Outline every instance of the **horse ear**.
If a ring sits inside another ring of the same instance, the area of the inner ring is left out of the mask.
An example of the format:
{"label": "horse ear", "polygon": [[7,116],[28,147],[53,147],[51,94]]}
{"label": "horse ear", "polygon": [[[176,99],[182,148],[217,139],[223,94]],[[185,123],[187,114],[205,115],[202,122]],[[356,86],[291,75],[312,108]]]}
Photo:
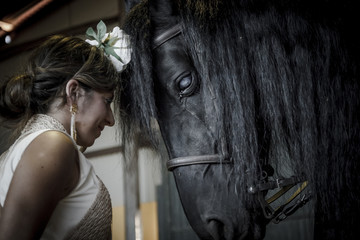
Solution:
{"label": "horse ear", "polygon": [[125,11],[128,13],[133,7],[141,2],[141,0],[124,0],[125,6]]}
{"label": "horse ear", "polygon": [[149,0],[148,2],[149,4],[150,16],[152,23],[153,26],[162,26],[163,29],[164,27],[165,26],[171,26],[175,24],[176,24],[177,18],[178,14],[179,16],[178,7],[178,0]]}

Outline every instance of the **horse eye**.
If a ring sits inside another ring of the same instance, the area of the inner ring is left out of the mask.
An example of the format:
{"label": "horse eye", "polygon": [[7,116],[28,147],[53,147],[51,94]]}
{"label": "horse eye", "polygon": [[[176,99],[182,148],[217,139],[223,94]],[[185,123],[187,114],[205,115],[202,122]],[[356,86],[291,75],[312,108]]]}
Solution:
{"label": "horse eye", "polygon": [[184,91],[185,90],[190,86],[192,82],[192,78],[191,75],[190,75],[183,77],[179,82],[178,84],[179,88],[180,91]]}
{"label": "horse eye", "polygon": [[188,97],[192,95],[193,95],[197,88],[197,79],[191,74],[189,74],[185,76],[178,79],[177,84],[179,90],[179,94],[180,98],[184,97]]}

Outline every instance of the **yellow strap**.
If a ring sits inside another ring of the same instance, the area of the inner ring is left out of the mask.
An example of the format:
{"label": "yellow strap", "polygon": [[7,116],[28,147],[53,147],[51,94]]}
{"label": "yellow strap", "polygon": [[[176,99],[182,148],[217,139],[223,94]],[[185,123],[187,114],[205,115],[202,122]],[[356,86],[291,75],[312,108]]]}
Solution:
{"label": "yellow strap", "polygon": [[277,192],[265,201],[269,204],[273,202],[283,195],[284,194],[294,186],[295,185],[290,185],[282,188]]}
{"label": "yellow strap", "polygon": [[302,184],[294,193],[288,200],[287,203],[291,202],[296,196],[297,196],[304,190],[308,183],[307,181],[303,182]]}
{"label": "yellow strap", "polygon": [[[294,187],[294,185],[291,185],[284,187],[269,198],[265,201],[269,204],[275,201],[276,200],[292,188]],[[292,201],[296,196],[300,194],[303,189],[307,186],[308,182],[306,181],[302,183],[302,184],[294,193],[287,201],[284,205],[285,205]]]}
{"label": "yellow strap", "polygon": [[277,208],[275,211],[279,209],[280,207],[285,206],[289,203],[295,198],[304,190],[308,183],[307,181],[303,182],[302,184],[294,193],[287,201],[285,204]]}

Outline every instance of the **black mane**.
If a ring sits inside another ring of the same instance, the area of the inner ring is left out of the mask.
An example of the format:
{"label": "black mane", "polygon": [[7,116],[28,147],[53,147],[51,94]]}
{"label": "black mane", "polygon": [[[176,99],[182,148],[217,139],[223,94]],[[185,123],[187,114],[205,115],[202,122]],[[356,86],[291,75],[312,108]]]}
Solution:
{"label": "black mane", "polygon": [[[212,88],[217,101],[218,137],[222,142],[219,146],[219,151],[224,153],[224,146],[236,164],[235,170],[239,177],[238,181],[257,181],[242,173],[246,171],[258,172],[264,162],[279,168],[283,164],[288,164],[295,175],[305,175],[311,184],[318,206],[317,218],[322,219],[325,230],[337,225],[346,230],[336,237],[344,240],[346,232],[356,231],[347,227],[354,226],[359,213],[360,205],[358,198],[360,192],[359,163],[360,159],[359,98],[359,47],[350,30],[355,23],[355,14],[349,1],[276,1],[272,0],[260,1],[253,0],[215,1],[190,1],[180,0],[180,22],[188,52],[199,75],[205,84]],[[123,29],[132,37],[133,52],[131,63],[126,74],[131,77],[125,85],[125,94],[122,102],[128,114],[124,122],[135,121],[136,124],[125,124],[125,135],[129,136],[132,131],[138,127],[153,136],[152,120],[158,118],[155,104],[151,48],[151,29],[147,1],[144,1],[130,12]]]}

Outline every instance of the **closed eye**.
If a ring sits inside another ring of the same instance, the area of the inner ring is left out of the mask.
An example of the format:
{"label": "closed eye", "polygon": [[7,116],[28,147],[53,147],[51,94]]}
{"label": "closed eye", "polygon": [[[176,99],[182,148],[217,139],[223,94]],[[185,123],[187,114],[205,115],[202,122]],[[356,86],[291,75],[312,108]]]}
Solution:
{"label": "closed eye", "polygon": [[105,98],[105,103],[109,105],[113,102],[113,97],[109,98]]}

